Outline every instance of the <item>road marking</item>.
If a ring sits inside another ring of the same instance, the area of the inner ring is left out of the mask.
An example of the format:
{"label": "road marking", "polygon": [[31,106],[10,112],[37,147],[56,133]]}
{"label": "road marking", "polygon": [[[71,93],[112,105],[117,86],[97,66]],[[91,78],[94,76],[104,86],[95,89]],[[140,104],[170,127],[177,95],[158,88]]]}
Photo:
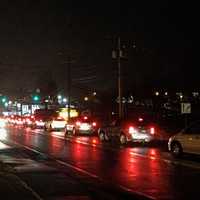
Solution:
{"label": "road marking", "polygon": [[12,174],[19,182],[24,188],[30,192],[31,192],[32,195],[38,200],[43,200],[42,196],[41,198],[40,195],[36,192],[25,182],[17,176],[14,174]]}
{"label": "road marking", "polygon": [[89,176],[100,180],[103,181],[100,177],[83,169],[80,168],[70,164],[60,160],[55,159],[57,160],[54,160],[60,164],[64,165],[73,169],[80,172],[85,174]]}
{"label": "road marking", "polygon": [[[98,180],[99,181],[104,182],[103,179],[96,175],[83,169],[71,164],[65,162],[61,160],[59,160],[48,154],[46,154],[30,147],[25,145],[23,145],[17,142],[12,140],[12,142],[19,146],[24,147],[24,148],[39,154],[43,156],[45,155],[46,156],[52,159],[58,163],[62,165],[66,166],[88,176]],[[115,185],[125,191],[130,192],[134,194],[139,195],[145,197],[149,199],[155,199],[155,198],[149,195],[139,192],[127,187],[123,186],[119,184]],[[44,199],[40,199],[38,200],[42,200]]]}

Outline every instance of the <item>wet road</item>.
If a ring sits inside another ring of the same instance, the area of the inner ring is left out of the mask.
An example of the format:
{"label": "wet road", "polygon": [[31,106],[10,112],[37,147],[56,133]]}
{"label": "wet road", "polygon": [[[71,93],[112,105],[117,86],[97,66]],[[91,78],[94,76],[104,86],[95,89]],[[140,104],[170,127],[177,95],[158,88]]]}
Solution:
{"label": "wet road", "polygon": [[154,199],[188,199],[200,195],[199,187],[197,183],[200,178],[200,163],[198,158],[192,159],[187,157],[180,160],[173,159],[169,153],[164,148],[158,147],[147,147],[139,145],[132,145],[127,147],[123,147],[116,145],[104,144],[100,143],[97,137],[89,137],[85,136],[75,137],[69,137],[64,139],[64,132],[46,132],[40,129],[32,130],[30,128],[12,127],[12,126],[1,132],[0,136],[0,140],[7,141],[14,141],[20,144],[46,154],[52,156],[60,163],[92,177],[111,185],[116,185],[121,188],[128,191],[140,193],[145,195]]}

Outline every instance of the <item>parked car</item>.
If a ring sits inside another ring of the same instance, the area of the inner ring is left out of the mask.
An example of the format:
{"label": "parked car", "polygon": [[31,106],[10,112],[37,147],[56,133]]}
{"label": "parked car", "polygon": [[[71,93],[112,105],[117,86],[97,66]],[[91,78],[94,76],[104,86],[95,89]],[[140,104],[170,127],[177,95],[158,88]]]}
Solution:
{"label": "parked car", "polygon": [[183,130],[181,131],[177,134],[169,138],[168,147],[169,151],[176,157],[178,157],[182,155],[184,153],[189,153],[196,154],[200,155],[200,121],[198,121],[193,123]]}
{"label": "parked car", "polygon": [[81,134],[85,134],[89,135],[97,133],[97,132],[99,125],[97,122],[97,120],[92,117],[84,116],[79,117],[71,118],[68,122],[66,126],[65,134],[70,134],[74,135]]}
{"label": "parked car", "polygon": [[129,142],[149,142],[155,140],[160,140],[161,136],[158,127],[155,123],[146,120],[140,117],[136,119],[128,119],[120,120],[116,119],[107,125],[104,126],[100,128],[99,127],[98,134],[101,141],[108,141],[111,139],[117,139],[121,144],[125,144]]}

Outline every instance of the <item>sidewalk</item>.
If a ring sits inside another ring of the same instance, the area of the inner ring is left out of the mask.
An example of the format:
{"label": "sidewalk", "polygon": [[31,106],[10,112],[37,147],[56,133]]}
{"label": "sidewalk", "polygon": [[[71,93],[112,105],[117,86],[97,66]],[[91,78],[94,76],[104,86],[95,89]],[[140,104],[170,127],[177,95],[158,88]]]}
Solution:
{"label": "sidewalk", "polygon": [[[11,167],[5,164],[0,160],[0,190],[1,198],[5,200],[17,199],[24,200],[33,200],[38,199],[38,198],[34,196],[34,195],[27,187],[24,183],[23,181],[22,181],[13,173],[14,171]],[[4,152],[10,149],[10,147],[0,142],[0,157],[4,156]]]}

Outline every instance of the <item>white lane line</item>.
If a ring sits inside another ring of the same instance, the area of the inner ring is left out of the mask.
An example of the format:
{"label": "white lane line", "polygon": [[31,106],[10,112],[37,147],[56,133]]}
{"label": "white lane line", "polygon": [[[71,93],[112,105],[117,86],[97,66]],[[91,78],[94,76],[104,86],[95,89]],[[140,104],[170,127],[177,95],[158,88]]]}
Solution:
{"label": "white lane line", "polygon": [[54,160],[60,164],[64,165],[73,169],[80,172],[85,174],[93,178],[98,179],[102,181],[103,181],[100,177],[96,175],[85,170],[75,166],[68,163],[63,162],[65,161],[58,160]]}
{"label": "white lane line", "polygon": [[[25,148],[29,150],[39,154],[42,155],[49,156],[49,158],[53,159],[55,161],[60,164],[68,167],[88,176],[98,180],[99,181],[104,182],[103,179],[96,175],[83,169],[71,164],[65,162],[61,160],[55,159],[54,157],[47,154],[43,153],[28,146],[20,144],[20,143],[13,141],[15,144]],[[119,184],[115,185],[117,186],[123,190],[138,195],[145,197],[149,199],[155,199],[155,198],[149,195],[139,192],[127,187],[123,186]]]}
{"label": "white lane line", "polygon": [[36,192],[25,182],[20,178],[17,176],[13,174],[12,174],[24,188],[30,192],[37,200],[43,200],[43,198]]}

